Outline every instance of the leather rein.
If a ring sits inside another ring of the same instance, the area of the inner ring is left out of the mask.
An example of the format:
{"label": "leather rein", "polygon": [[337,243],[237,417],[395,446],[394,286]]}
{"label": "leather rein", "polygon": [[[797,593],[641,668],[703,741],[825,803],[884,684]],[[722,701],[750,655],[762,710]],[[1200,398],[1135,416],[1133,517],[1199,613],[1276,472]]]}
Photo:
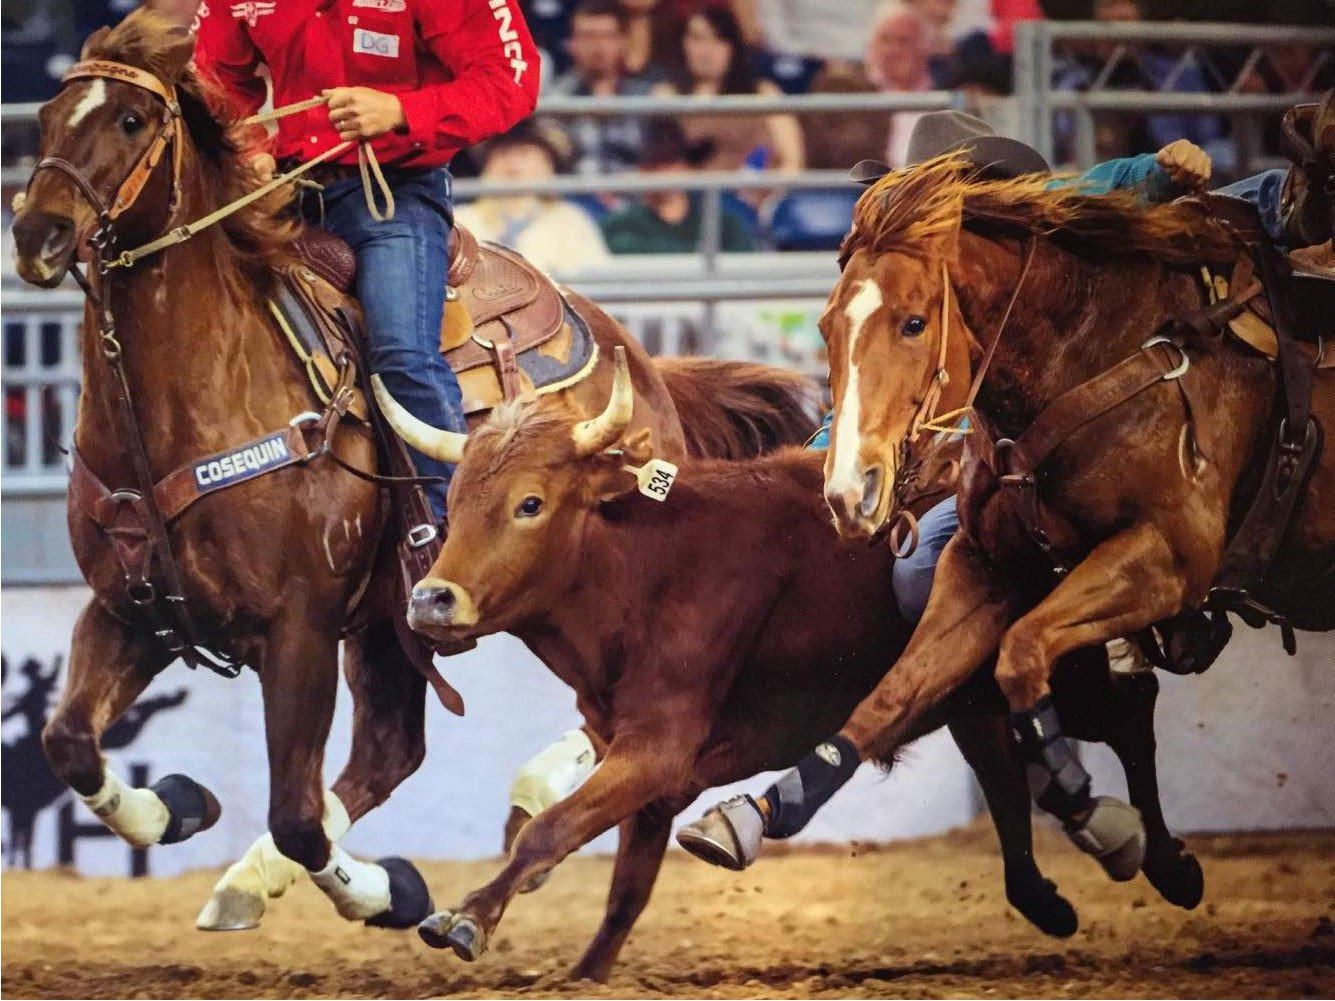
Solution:
{"label": "leather rein", "polygon": [[[117,253],[116,219],[134,205],[170,146],[172,151],[169,211],[174,215],[180,204],[184,139],[182,113],[174,87],[140,68],[104,59],[78,62],[63,77],[62,83],[89,78],[112,79],[150,92],[163,104],[158,130],[107,203],[80,169],[62,157],[47,156],[38,161],[28,184],[43,170],[55,170],[70,179],[97,214],[96,230],[87,239],[94,256],[87,277],[75,262],[70,269],[84,293],[96,322],[100,351],[110,374],[119,434],[133,474],[134,488],[109,489],[94,474],[76,448],[72,448],[71,498],[109,537],[124,577],[126,595],[138,615],[169,652],[180,657],[192,669],[202,664],[224,677],[236,677],[243,666],[238,658],[215,642],[206,644],[187,603],[179,567],[168,534],[168,523],[210,490],[201,487],[200,470],[229,470],[215,489],[330,454],[330,441],[353,398],[355,369],[345,356],[336,387],[323,413],[300,413],[285,426],[221,454],[188,463],[155,482],[134,404],[112,308],[112,277],[115,269],[130,268],[143,258],[183,242],[352,146],[347,140],[200,219],[175,228],[143,246]],[[368,205],[377,220],[393,216],[393,199],[367,142],[361,143],[359,158]],[[246,119],[252,125],[324,103],[321,97]],[[370,183],[374,177],[384,194],[387,206],[382,213],[374,204]]]}

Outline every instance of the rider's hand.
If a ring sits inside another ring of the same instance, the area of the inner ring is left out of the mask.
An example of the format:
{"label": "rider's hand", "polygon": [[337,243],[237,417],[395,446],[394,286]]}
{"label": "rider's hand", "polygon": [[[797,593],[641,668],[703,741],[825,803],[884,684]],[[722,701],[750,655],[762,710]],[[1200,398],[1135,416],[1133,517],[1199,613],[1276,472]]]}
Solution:
{"label": "rider's hand", "polygon": [[250,155],[249,164],[260,183],[266,182],[274,176],[277,167],[275,158],[270,152],[260,150]]}
{"label": "rider's hand", "polygon": [[1212,173],[1212,165],[1209,155],[1202,149],[1187,139],[1180,139],[1169,144],[1159,151],[1156,156],[1157,163],[1166,170],[1170,178],[1178,187],[1188,190],[1196,190],[1203,189],[1209,181]]}
{"label": "rider's hand", "polygon": [[323,91],[321,95],[328,99],[329,118],[342,140],[369,140],[406,125],[403,108],[395,95],[365,87],[339,87]]}

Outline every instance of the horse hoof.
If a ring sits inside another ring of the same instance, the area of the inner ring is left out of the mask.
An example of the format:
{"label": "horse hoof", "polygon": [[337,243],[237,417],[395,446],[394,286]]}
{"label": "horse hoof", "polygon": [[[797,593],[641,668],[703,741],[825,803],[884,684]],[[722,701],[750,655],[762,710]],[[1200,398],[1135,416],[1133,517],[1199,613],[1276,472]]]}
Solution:
{"label": "horse hoof", "polygon": [[258,928],[266,907],[265,899],[257,895],[234,889],[224,889],[215,892],[206,903],[196,919],[196,928],[205,931],[240,931]]}
{"label": "horse hoof", "polygon": [[754,801],[748,796],[743,795],[729,799],[707,811],[699,820],[682,828],[676,835],[679,845],[689,853],[711,864],[739,872],[751,865],[759,856],[764,835],[763,818]]}
{"label": "horse hoof", "polygon": [[169,811],[169,821],[158,843],[164,845],[182,842],[199,832],[209,829],[219,820],[222,811],[218,800],[208,789],[187,776],[179,774],[168,774],[149,787]]}
{"label": "horse hoof", "polygon": [[1091,811],[1082,824],[1066,828],[1067,835],[1078,848],[1095,858],[1113,881],[1124,882],[1135,877],[1144,863],[1146,846],[1146,835],[1139,812],[1133,807],[1113,797],[1103,796],[1095,798]]}
{"label": "horse hoof", "polygon": [[417,868],[408,860],[397,857],[386,857],[376,861],[389,875],[391,906],[385,911],[365,920],[367,926],[399,929],[405,929],[419,924],[430,916],[434,908],[427,884]]}
{"label": "horse hoof", "polygon": [[1039,876],[1036,882],[1027,881],[1023,884],[1012,886],[1008,880],[1006,893],[1009,903],[1037,928],[1045,934],[1058,938],[1068,938],[1078,930],[1079,922],[1077,913],[1071,904],[1056,891],[1055,884]]}
{"label": "horse hoof", "polygon": [[474,918],[466,914],[443,911],[431,915],[419,924],[419,935],[428,946],[438,949],[450,947],[458,958],[467,962],[475,962],[486,951],[486,934]]}
{"label": "horse hoof", "polygon": [[1197,907],[1203,898],[1204,888],[1203,872],[1198,860],[1190,853],[1178,841],[1175,852],[1147,858],[1144,867],[1145,876],[1164,900],[1184,909],[1191,910]]}

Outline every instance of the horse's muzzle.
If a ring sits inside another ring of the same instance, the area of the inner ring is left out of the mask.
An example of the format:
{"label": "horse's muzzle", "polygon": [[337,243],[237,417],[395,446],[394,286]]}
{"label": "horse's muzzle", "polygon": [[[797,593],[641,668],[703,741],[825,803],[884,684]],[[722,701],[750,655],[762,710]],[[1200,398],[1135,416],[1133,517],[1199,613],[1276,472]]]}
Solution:
{"label": "horse's muzzle", "polygon": [[885,493],[888,481],[883,467],[877,463],[864,468],[858,488],[842,488],[838,485],[827,482],[825,497],[841,536],[852,539],[868,539],[879,531],[885,520]]}
{"label": "horse's muzzle", "polygon": [[457,634],[475,624],[478,618],[472,599],[466,590],[453,582],[427,577],[414,586],[408,604],[408,624],[414,630],[429,635]]}
{"label": "horse's muzzle", "polygon": [[15,243],[16,270],[23,280],[43,288],[54,288],[63,280],[72,262],[77,245],[77,230],[75,222],[68,217],[36,209],[26,209],[17,216],[13,225],[13,232]]}

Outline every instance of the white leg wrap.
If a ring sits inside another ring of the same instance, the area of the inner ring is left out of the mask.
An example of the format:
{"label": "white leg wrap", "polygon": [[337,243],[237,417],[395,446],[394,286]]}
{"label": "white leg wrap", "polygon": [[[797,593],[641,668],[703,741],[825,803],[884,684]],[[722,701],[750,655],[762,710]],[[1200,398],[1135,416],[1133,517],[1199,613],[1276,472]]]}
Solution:
{"label": "white leg wrap", "polygon": [[510,803],[533,816],[568,797],[584,783],[596,768],[596,752],[587,735],[581,730],[573,730],[522,765],[511,786]]}
{"label": "white leg wrap", "polygon": [[[305,873],[303,867],[285,856],[277,849],[271,834],[267,833],[255,840],[239,861],[229,867],[213,888],[212,895],[197,917],[196,927],[212,930],[234,927],[237,913],[245,912],[247,924],[253,926],[264,912],[267,899],[280,897]],[[329,790],[324,793],[325,809],[322,826],[329,839],[335,842],[345,836],[351,825],[347,812],[340,800]],[[248,903],[238,902],[237,894],[250,898]]]}
{"label": "white leg wrap", "polygon": [[356,860],[337,845],[332,845],[329,864],[322,870],[310,873],[312,880],[333,902],[339,914],[348,920],[364,920],[388,910],[391,902],[388,873],[381,866]]}
{"label": "white leg wrap", "polygon": [[114,832],[131,845],[142,848],[158,843],[170,821],[170,813],[160,798],[151,790],[130,788],[108,767],[104,766],[104,784],[93,796],[80,796],[84,803]]}
{"label": "white leg wrap", "polygon": [[1139,673],[1149,672],[1154,669],[1138,645],[1124,637],[1109,641],[1105,644],[1108,656],[1110,672],[1114,675],[1128,676]]}

